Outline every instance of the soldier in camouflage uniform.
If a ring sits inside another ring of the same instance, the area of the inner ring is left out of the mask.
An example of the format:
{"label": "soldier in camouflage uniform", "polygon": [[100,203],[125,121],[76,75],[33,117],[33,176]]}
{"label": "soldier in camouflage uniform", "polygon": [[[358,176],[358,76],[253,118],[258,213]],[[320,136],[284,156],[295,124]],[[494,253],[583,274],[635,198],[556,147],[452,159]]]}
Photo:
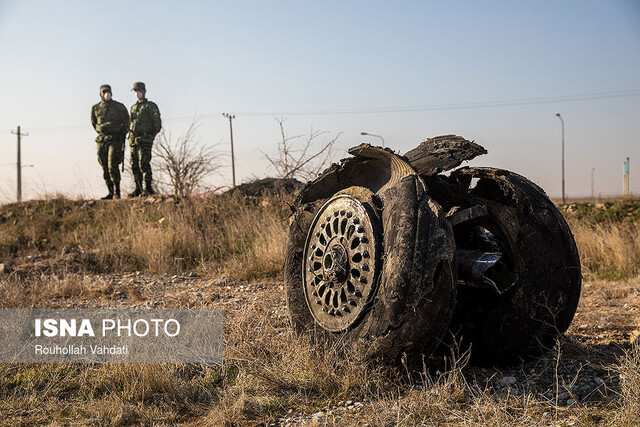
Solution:
{"label": "soldier in camouflage uniform", "polygon": [[[153,194],[155,193],[152,187],[152,173],[150,164],[152,153],[152,147],[155,136],[161,129],[161,121],[159,109],[156,104],[146,99],[146,88],[144,83],[137,82],[133,84],[133,89],[136,93],[138,100],[131,108],[130,139],[131,165],[136,185],[135,191],[128,196],[135,197],[145,194]],[[143,191],[142,184],[143,178],[145,182],[145,188]]]}
{"label": "soldier in camouflage uniform", "polygon": [[111,99],[112,94],[110,85],[101,85],[100,90],[101,101],[93,106],[91,112],[91,123],[98,134],[96,138],[99,163],[103,170],[103,177],[108,188],[108,195],[101,199],[120,199],[120,177],[119,165],[123,160],[124,146],[129,126],[129,115],[125,105]]}

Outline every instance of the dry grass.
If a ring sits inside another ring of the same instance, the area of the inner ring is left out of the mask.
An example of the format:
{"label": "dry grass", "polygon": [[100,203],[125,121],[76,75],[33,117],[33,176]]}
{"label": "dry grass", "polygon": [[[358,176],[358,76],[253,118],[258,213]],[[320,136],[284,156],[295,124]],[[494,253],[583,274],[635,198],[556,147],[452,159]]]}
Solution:
{"label": "dry grass", "polygon": [[28,424],[58,422],[75,422],[79,424],[109,424],[113,425],[150,424],[161,421],[170,422],[183,419],[187,416],[201,413],[204,406],[213,402],[217,385],[225,381],[223,368],[191,365],[143,365],[127,364],[105,365],[75,365],[71,364],[37,365],[2,365],[0,393],[4,418]]}
{"label": "dry grass", "polygon": [[280,273],[286,236],[289,195],[282,194],[258,199],[229,195],[200,199],[187,199],[177,203],[171,198],[158,199],[151,203],[127,200],[108,202],[99,201],[90,206],[82,202],[60,199],[5,205],[0,212],[0,260],[20,259],[30,255],[43,254],[56,257],[64,248],[84,255],[87,267],[99,271],[131,271],[142,270],[157,273],[179,273],[183,271],[193,271],[215,275],[227,275],[249,280],[258,277],[273,277]]}
{"label": "dry grass", "polygon": [[[55,256],[65,248],[83,253],[87,266],[96,271],[121,272],[142,270],[157,273],[178,273],[184,271],[194,271],[215,276],[223,275],[246,280],[278,276],[281,270],[287,234],[290,195],[281,194],[263,198],[251,198],[227,195],[202,199],[197,198],[176,202],[171,198],[157,199],[154,203],[126,200],[111,202],[101,202],[89,207],[81,201],[59,199],[4,205],[0,211],[0,262],[41,253]],[[584,274],[590,277],[618,280],[640,275],[640,222],[635,221],[640,204],[630,200],[597,207],[589,204],[575,205],[573,212],[564,209],[580,251]]]}
{"label": "dry grass", "polygon": [[640,230],[640,201],[636,199],[611,199],[600,203],[576,202],[559,207],[567,219],[572,230],[579,250],[584,274],[588,277],[615,280],[630,278],[640,275],[640,242],[637,238]]}
{"label": "dry grass", "polygon": [[[347,358],[341,345],[323,346],[295,334],[285,321],[268,314],[272,307],[282,297],[278,296],[226,311],[225,322],[225,364],[221,366],[163,364],[127,365],[0,364],[0,413],[16,421],[28,424],[53,422],[108,425],[151,425],[158,422],[173,423],[197,419],[208,425],[233,425],[249,423],[253,420],[269,420],[290,409],[309,411],[318,406],[342,399],[369,399],[395,387],[393,370],[372,364],[352,355]],[[30,290],[16,289],[17,293],[29,300]],[[68,285],[75,289],[83,287],[82,279]],[[42,290],[56,289],[54,280]],[[73,293],[83,299],[87,295],[78,290]]]}
{"label": "dry grass", "polygon": [[[640,403],[640,352],[637,346],[622,355],[619,362],[601,358],[599,345],[581,345],[575,336],[568,342],[558,343],[556,350],[539,359],[506,370],[467,367],[467,355],[452,354],[445,365],[432,359],[427,367],[390,367],[368,362],[339,344],[324,345],[294,334],[286,319],[273,315],[274,307],[282,308],[282,294],[275,285],[267,286],[261,298],[241,304],[225,306],[225,363],[221,366],[164,364],[130,365],[60,365],[0,364],[0,412],[5,419],[24,424],[129,425],[179,424],[220,425],[253,425],[274,422],[285,414],[309,421],[311,414],[348,399],[366,403],[362,411],[324,416],[328,425],[355,425],[365,420],[371,425],[558,425],[591,425],[607,421],[617,425],[633,425]],[[12,301],[50,305],[53,297],[65,299],[65,305],[87,299],[100,300],[109,290],[91,285],[91,276],[70,274],[62,277],[34,281],[32,286],[8,289],[15,295]],[[568,406],[558,403],[557,393],[570,390],[578,375],[562,376],[560,369],[570,363],[574,365],[589,364],[610,372],[613,379],[620,378],[619,388],[607,381],[613,391],[607,397]],[[517,375],[520,383],[515,387],[498,388],[495,381],[507,375]],[[592,289],[586,298],[597,299],[603,295],[602,289]],[[529,389],[528,382],[540,381],[543,376],[546,383]]]}
{"label": "dry grass", "polygon": [[227,329],[227,361],[238,368],[238,375],[234,383],[222,391],[220,403],[207,414],[206,420],[214,425],[229,423],[248,422],[252,420],[273,418],[291,409],[308,413],[317,407],[341,400],[354,399],[370,399],[393,387],[394,370],[364,361],[359,355],[346,353],[342,345],[338,343],[327,346],[296,335],[286,323],[275,319],[267,314],[269,306],[257,304],[227,315],[228,322],[232,325]]}
{"label": "dry grass", "polygon": [[620,375],[622,395],[621,404],[618,420],[629,425],[640,425],[640,342],[636,342],[629,351],[627,351],[620,364],[617,369]]}
{"label": "dry grass", "polygon": [[[83,201],[55,200],[6,206],[0,210],[0,260],[26,261],[26,256],[41,253],[50,258],[26,264],[24,277],[0,278],[0,298],[3,307],[61,307],[87,300],[106,304],[118,289],[107,283],[98,285],[92,271],[123,272],[141,270],[159,274],[193,270],[210,278],[229,277],[241,280],[270,279],[261,297],[225,307],[225,365],[40,365],[26,364],[0,365],[0,411],[2,418],[16,424],[131,425],[177,424],[224,425],[253,425],[273,422],[286,414],[308,421],[313,413],[347,399],[365,402],[363,410],[335,418],[327,415],[323,422],[340,426],[367,422],[371,425],[589,425],[598,424],[631,425],[640,423],[640,348],[628,345],[629,314],[620,312],[626,301],[637,301],[637,283],[591,281],[587,284],[577,319],[582,326],[572,330],[566,342],[559,343],[554,353],[504,372],[498,369],[484,370],[466,365],[466,355],[453,355],[445,370],[432,360],[427,368],[387,367],[368,362],[337,343],[329,346],[296,335],[286,320],[274,315],[274,307],[281,307],[283,294],[278,287],[286,237],[287,195],[257,199],[226,196],[175,203],[171,198],[157,203],[122,201],[83,207]],[[570,217],[587,279],[633,277],[640,274],[640,244],[636,240],[638,225],[633,222],[592,222]],[[558,392],[572,390],[571,377],[562,377],[558,368],[577,362],[611,374],[611,379],[593,400],[586,399],[569,406],[558,405]],[[508,375],[519,375],[519,387],[496,389],[496,380]],[[149,296],[128,289],[132,304]],[[619,315],[599,311],[606,304]],[[64,247],[73,252],[59,257]],[[219,307],[209,299],[206,307]],[[621,357],[612,363],[611,354]]]}
{"label": "dry grass", "polygon": [[590,224],[571,220],[571,227],[579,250],[583,270],[583,274],[591,275],[599,278],[618,279],[633,277],[640,274],[640,231],[640,223],[614,223]]}

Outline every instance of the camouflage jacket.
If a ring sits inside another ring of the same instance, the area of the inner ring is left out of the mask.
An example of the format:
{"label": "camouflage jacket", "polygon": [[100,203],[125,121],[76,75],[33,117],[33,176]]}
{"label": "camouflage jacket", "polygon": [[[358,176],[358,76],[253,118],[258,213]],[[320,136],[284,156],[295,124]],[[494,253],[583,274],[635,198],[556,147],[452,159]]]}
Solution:
{"label": "camouflage jacket", "polygon": [[160,112],[156,104],[145,99],[131,106],[130,141],[130,145],[134,145],[146,143],[148,144],[152,143],[156,135],[161,129],[161,123]]}
{"label": "camouflage jacket", "polygon": [[124,105],[114,100],[102,101],[92,107],[91,114],[91,122],[98,135],[95,142],[109,142],[113,140],[124,140],[128,131],[130,121],[128,111]]}

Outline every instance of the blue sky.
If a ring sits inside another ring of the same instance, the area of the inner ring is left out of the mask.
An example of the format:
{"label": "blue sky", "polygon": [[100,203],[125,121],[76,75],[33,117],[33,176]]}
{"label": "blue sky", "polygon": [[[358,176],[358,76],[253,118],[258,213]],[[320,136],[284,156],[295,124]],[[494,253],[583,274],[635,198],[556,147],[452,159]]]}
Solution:
{"label": "blue sky", "polygon": [[[337,144],[342,151],[363,141],[360,131],[383,135],[388,146],[405,153],[426,137],[455,132],[485,146],[490,152],[471,164],[509,168],[541,184],[552,197],[560,195],[560,123],[554,113],[560,111],[566,122],[567,192],[569,196],[589,195],[591,169],[596,167],[596,187],[603,195],[622,192],[622,162],[631,156],[632,191],[640,193],[640,174],[634,164],[640,165],[640,1],[553,1],[519,2],[336,1],[314,2],[286,1],[170,2],[0,1],[0,166],[0,201],[15,198],[15,169],[8,164],[15,161],[15,136],[9,132],[19,124],[30,136],[23,138],[23,163],[36,165],[23,171],[26,197],[58,192],[95,198],[105,192],[88,115],[92,104],[98,101],[98,87],[105,82],[112,85],[115,98],[129,107],[135,100],[130,88],[133,81],[145,81],[149,98],[160,106],[166,130],[178,137],[195,114],[201,115],[200,140],[228,152],[228,125],[221,112],[235,113],[234,132],[238,181],[270,174],[262,152],[275,153],[279,130],[273,117],[285,117],[289,134],[309,133],[311,129],[341,134]],[[627,96],[572,101],[573,95],[620,94]],[[212,185],[230,184],[230,167],[211,180]],[[509,100],[535,100],[525,105],[490,105]],[[125,187],[132,185],[130,176],[124,177]]]}

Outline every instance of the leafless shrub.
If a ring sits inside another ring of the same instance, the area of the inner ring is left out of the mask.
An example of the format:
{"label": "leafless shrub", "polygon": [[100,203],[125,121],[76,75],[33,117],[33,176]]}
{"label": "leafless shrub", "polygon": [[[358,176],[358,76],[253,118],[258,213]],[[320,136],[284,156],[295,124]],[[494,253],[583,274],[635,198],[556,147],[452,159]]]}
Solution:
{"label": "leafless shrub", "polygon": [[169,186],[174,194],[181,197],[187,197],[192,195],[203,187],[204,179],[214,173],[220,166],[219,162],[221,154],[213,148],[200,143],[197,137],[198,121],[196,117],[190,125],[185,134],[174,142],[170,132],[162,131],[155,140],[154,149],[154,156],[158,159],[156,167],[162,178],[159,182]]}
{"label": "leafless shrub", "polygon": [[307,135],[301,135],[289,136],[286,132],[284,126],[285,119],[281,118],[276,118],[281,134],[281,139],[278,143],[278,154],[276,158],[263,153],[267,159],[279,178],[296,178],[306,181],[314,178],[331,163],[334,145],[342,132],[338,133],[334,138],[328,137],[321,139],[322,136],[328,135],[328,131],[312,131]]}

